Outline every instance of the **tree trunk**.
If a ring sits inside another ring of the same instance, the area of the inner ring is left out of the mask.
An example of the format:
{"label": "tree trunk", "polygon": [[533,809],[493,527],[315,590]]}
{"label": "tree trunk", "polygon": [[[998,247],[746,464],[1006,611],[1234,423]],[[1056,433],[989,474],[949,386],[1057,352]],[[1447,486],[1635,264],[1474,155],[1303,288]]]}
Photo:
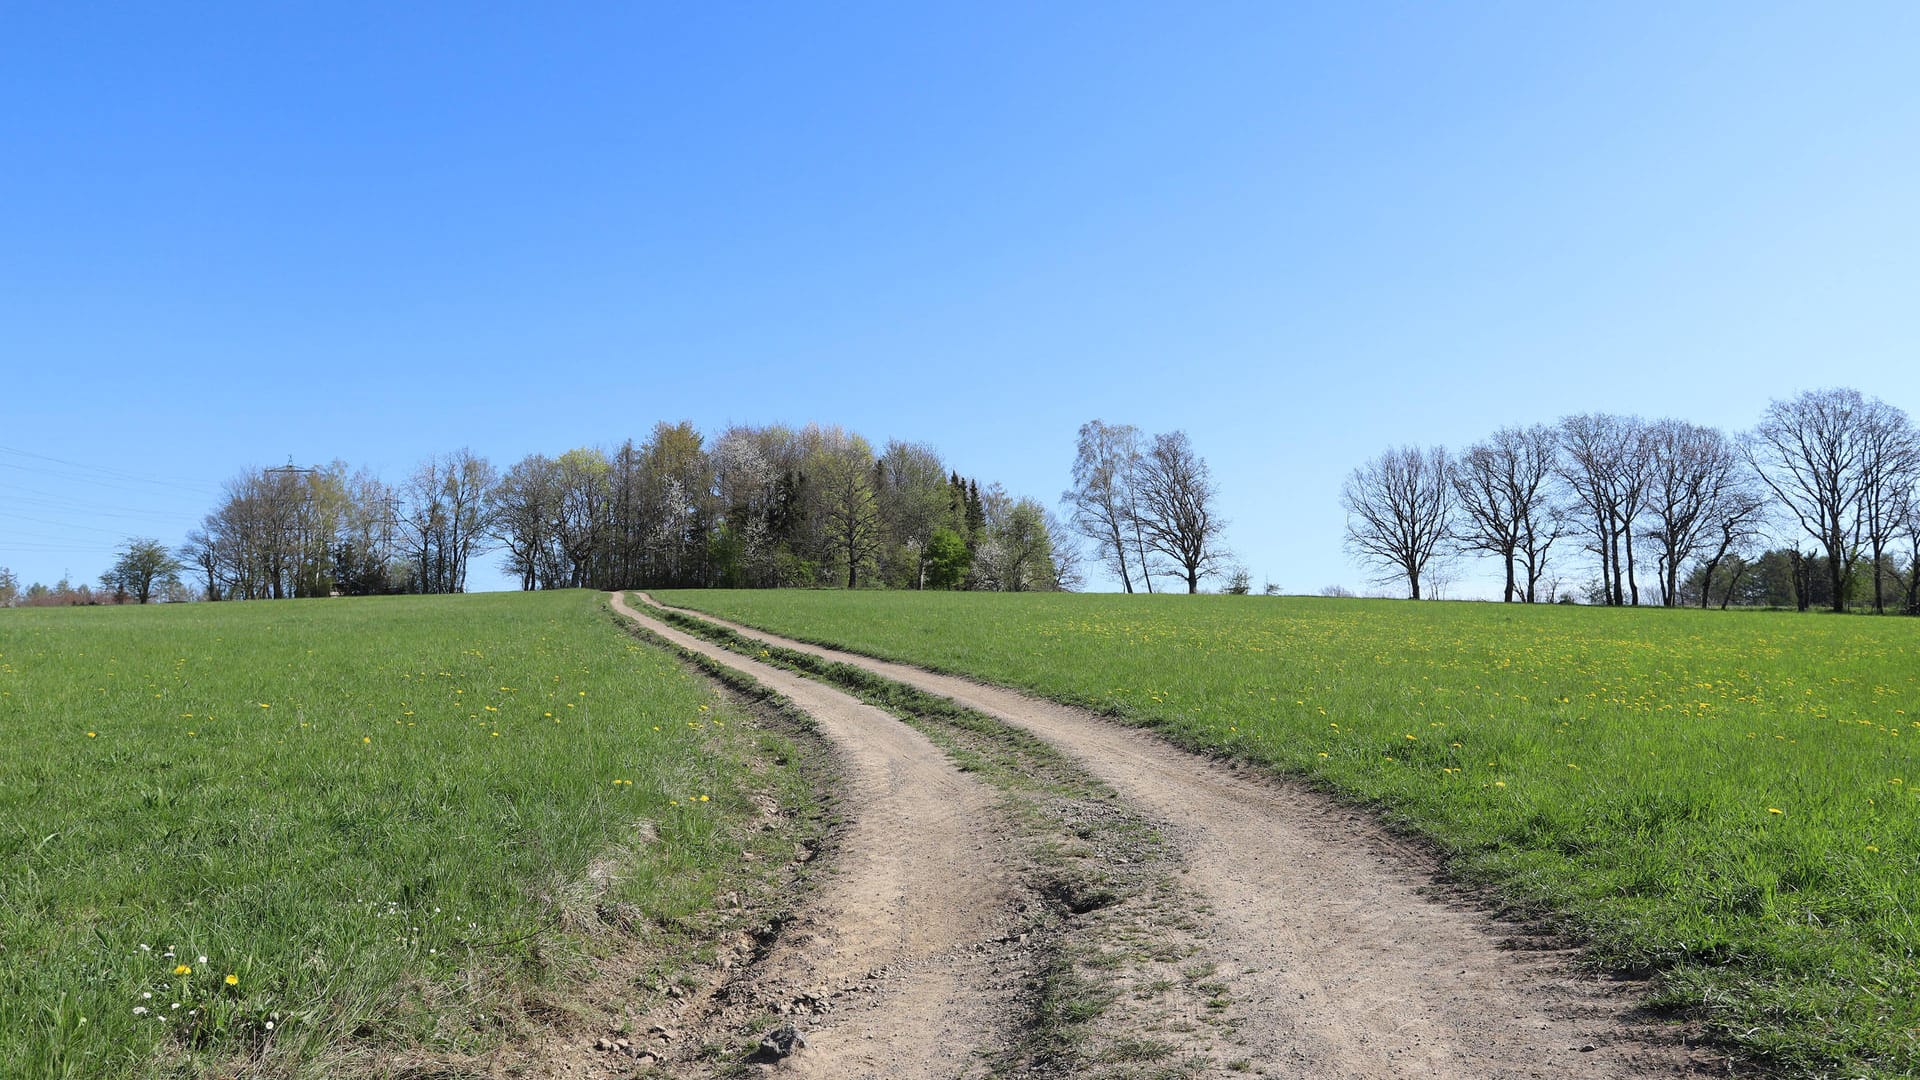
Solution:
{"label": "tree trunk", "polygon": [[1131,595],[1134,590],[1127,568],[1127,560],[1125,552],[1124,539],[1117,530],[1114,535],[1117,561],[1125,593]]}
{"label": "tree trunk", "polygon": [[1505,560],[1506,580],[1502,603],[1508,603],[1515,601],[1516,585],[1514,557],[1510,551]]}
{"label": "tree trunk", "polygon": [[1414,600],[1421,599],[1419,576],[1417,572],[1410,569],[1408,573],[1410,588],[1410,598]]}
{"label": "tree trunk", "polygon": [[1635,562],[1633,548],[1631,528],[1630,524],[1624,531],[1625,536],[1626,570],[1632,605],[1639,606],[1640,600],[1635,573]]}
{"label": "tree trunk", "polygon": [[1608,540],[1612,535],[1611,528],[1603,514],[1597,518],[1598,531],[1597,536],[1597,547],[1602,575],[1602,588],[1603,604],[1613,605],[1615,595],[1608,549]]}
{"label": "tree trunk", "polygon": [[1884,549],[1879,540],[1875,539],[1872,545],[1872,560],[1874,593],[1873,602],[1875,614],[1885,614],[1883,590],[1883,565],[1882,560]]}
{"label": "tree trunk", "polygon": [[1843,588],[1842,557],[1836,545],[1830,552],[1828,559],[1830,580],[1833,590],[1833,612],[1844,613],[1847,609],[1847,601]]}
{"label": "tree trunk", "polygon": [[1746,566],[1741,566],[1735,570],[1727,585],[1726,591],[1723,595],[1721,610],[1725,611],[1730,604],[1734,591],[1737,587],[1739,581],[1746,571]]}
{"label": "tree trunk", "polygon": [[1142,573],[1143,582],[1149,594],[1153,594],[1154,590],[1150,571],[1148,567],[1147,556],[1143,540],[1136,526],[1136,544],[1138,548],[1139,562]]}

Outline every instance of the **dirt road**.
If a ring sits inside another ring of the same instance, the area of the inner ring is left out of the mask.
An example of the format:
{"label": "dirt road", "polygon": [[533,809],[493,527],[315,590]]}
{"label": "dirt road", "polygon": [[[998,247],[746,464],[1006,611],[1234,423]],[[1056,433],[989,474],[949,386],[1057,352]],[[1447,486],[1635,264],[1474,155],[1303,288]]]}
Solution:
{"label": "dirt road", "polygon": [[[1224,767],[1092,714],[1005,689],[801,643],[703,615],[699,616],[763,641],[844,662],[966,705],[1046,738],[1135,805],[1163,822],[1183,853],[1184,882],[1214,925],[1206,959],[1247,1021],[1236,1032],[1246,1055],[1234,1071],[1300,1078],[1613,1078],[1727,1073],[1726,1062],[1683,1047],[1678,1037],[1635,1015],[1629,997],[1568,973],[1565,955],[1503,947],[1513,930],[1464,905],[1425,895],[1435,870],[1430,860],[1364,816],[1294,784]],[[848,733],[866,739],[874,729],[863,724]]]}
{"label": "dirt road", "polygon": [[843,822],[837,859],[811,905],[783,934],[752,976],[757,1005],[797,1015],[808,1046],[781,1064],[782,1075],[830,1078],[948,1078],[981,1075],[985,1066],[976,1052],[1006,1043],[1025,966],[1015,938],[1017,888],[1003,855],[1008,847],[993,809],[994,791],[962,774],[926,738],[884,712],[813,681],[723,650],[635,611],[615,594],[613,608],[661,637],[746,672],[811,715],[840,758],[844,788],[835,794]]}

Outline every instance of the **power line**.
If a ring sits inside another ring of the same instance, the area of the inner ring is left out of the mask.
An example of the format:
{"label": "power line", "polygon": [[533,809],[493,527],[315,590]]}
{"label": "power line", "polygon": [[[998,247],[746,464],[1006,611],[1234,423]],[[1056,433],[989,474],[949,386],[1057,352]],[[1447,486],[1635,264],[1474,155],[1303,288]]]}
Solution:
{"label": "power line", "polygon": [[[203,492],[213,489],[205,481],[201,480],[138,473],[112,467],[86,464],[0,445],[0,453],[10,454],[94,473],[128,482],[143,483]],[[26,466],[12,466],[23,470]]]}

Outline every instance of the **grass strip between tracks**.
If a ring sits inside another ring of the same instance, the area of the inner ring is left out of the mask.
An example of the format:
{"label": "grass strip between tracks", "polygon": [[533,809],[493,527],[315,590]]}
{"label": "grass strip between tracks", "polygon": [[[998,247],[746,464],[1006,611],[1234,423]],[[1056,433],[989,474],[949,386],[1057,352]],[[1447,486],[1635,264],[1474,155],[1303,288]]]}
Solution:
{"label": "grass strip between tracks", "polygon": [[1226,988],[1206,965],[1190,962],[1205,934],[1193,898],[1175,885],[1176,856],[1159,829],[1047,742],[997,719],[861,669],[754,639],[681,612],[644,608],[675,627],[748,657],[822,681],[893,714],[923,733],[962,769],[997,788],[1023,842],[1028,888],[1040,902],[1032,912],[1031,929],[1040,958],[1021,1038],[994,1062],[1000,1075],[1175,1078],[1236,1061],[1233,1030],[1239,1021]]}

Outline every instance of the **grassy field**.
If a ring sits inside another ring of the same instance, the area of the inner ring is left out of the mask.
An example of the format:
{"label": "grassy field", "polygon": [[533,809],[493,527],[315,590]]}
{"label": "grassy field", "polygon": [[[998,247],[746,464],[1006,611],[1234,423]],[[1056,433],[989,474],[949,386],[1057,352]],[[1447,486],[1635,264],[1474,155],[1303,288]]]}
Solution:
{"label": "grassy field", "polygon": [[746,725],[699,679],[616,629],[593,593],[282,602],[145,608],[0,611],[0,1065],[7,1077],[343,1074],[395,1056],[456,1061],[524,1031],[529,996],[564,1001],[593,958],[657,944],[668,953],[696,937],[720,890],[740,888],[742,836],[757,836],[764,800],[799,808],[812,797],[791,771],[757,765],[785,751],[775,737]]}
{"label": "grassy field", "polygon": [[1658,1004],[1693,1008],[1727,1038],[1790,1069],[1906,1077],[1920,1070],[1920,771],[1920,621],[1887,618],[1244,597],[786,592],[661,592],[659,598],[802,638],[1016,685],[1152,726],[1183,743],[1265,763],[1372,805],[1447,851],[1453,870],[1577,935],[1609,969],[1660,973]]}

